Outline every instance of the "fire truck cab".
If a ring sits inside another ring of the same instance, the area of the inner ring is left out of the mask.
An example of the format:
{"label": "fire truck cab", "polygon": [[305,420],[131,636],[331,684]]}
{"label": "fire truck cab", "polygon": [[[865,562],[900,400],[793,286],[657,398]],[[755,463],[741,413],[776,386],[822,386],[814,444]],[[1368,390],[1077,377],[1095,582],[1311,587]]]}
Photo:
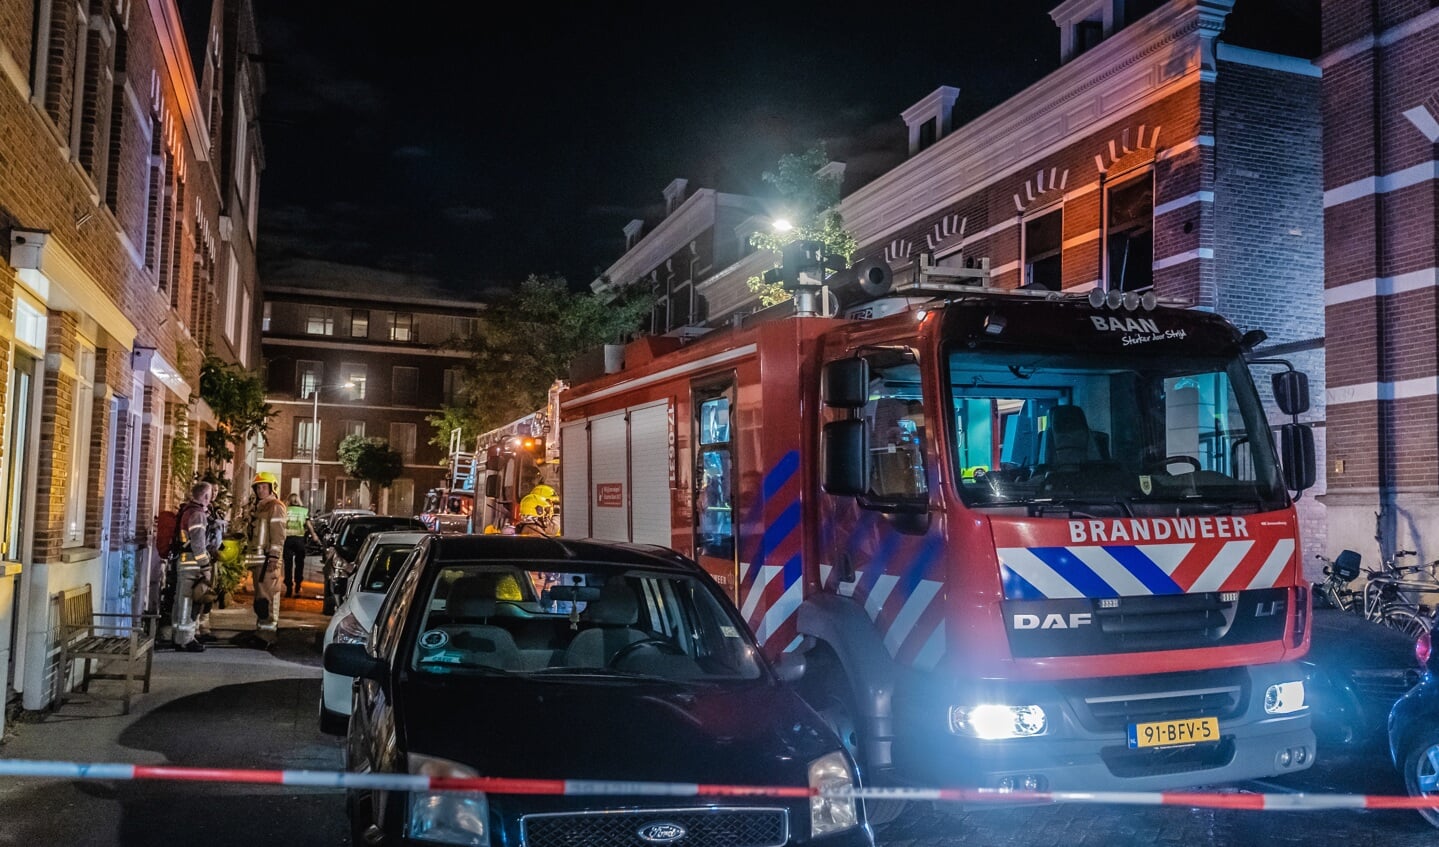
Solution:
{"label": "fire truck cab", "polygon": [[[843,318],[791,316],[712,333],[686,346],[570,386],[560,399],[560,457],[568,534],[662,544],[692,555],[732,597],[768,652],[804,654],[802,692],[848,742],[869,784],[966,785],[1003,790],[1158,790],[1263,777],[1309,767],[1316,752],[1298,659],[1309,648],[1309,606],[1291,494],[1313,482],[1313,436],[1297,419],[1271,428],[1245,356],[1256,342],[1217,315],[1125,297],[964,289],[943,296],[877,301]],[[1274,375],[1274,396],[1293,417],[1308,404],[1303,376],[1287,368]]]}

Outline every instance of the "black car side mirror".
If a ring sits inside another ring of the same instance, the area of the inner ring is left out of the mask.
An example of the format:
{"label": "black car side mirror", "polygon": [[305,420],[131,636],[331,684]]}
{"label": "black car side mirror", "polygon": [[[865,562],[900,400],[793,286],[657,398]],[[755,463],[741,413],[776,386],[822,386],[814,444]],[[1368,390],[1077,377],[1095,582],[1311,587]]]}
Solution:
{"label": "black car side mirror", "polygon": [[351,643],[332,643],[325,648],[323,656],[323,665],[325,670],[343,676],[380,681],[385,677],[386,663],[381,659],[371,656],[363,644]]}

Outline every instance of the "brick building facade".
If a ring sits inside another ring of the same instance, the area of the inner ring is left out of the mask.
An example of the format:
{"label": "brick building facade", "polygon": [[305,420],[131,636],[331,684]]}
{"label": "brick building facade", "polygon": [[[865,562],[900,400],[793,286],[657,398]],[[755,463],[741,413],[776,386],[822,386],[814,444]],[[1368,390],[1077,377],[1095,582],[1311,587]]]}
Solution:
{"label": "brick building facade", "polygon": [[[279,474],[283,494],[296,493],[318,513],[341,507],[369,507],[386,514],[411,515],[419,512],[425,493],[445,480],[447,451],[430,443],[434,431],[427,419],[452,402],[464,354],[444,347],[451,338],[474,334],[481,305],[428,292],[424,281],[374,270],[327,266],[268,279],[265,292],[262,335],[268,382],[267,400],[279,413],[271,425],[259,467]],[[378,497],[344,472],[336,454],[341,439],[352,434],[382,438],[405,459],[403,475]]]}
{"label": "brick building facade", "polygon": [[1425,562],[1439,557],[1439,369],[1436,293],[1439,233],[1439,158],[1439,62],[1439,12],[1429,0],[1325,0],[1323,7],[1323,119],[1324,123],[1323,206],[1327,234],[1323,302],[1328,323],[1328,493],[1324,499],[1330,517],[1331,549],[1355,548],[1372,564],[1397,549],[1415,549]]}
{"label": "brick building facade", "polygon": [[[250,126],[264,82],[251,58],[259,49],[247,0],[24,0],[0,6],[0,303],[0,511],[3,534],[0,568],[0,668],[6,668],[6,699],[21,693],[25,708],[43,708],[63,680],[55,680],[54,598],[60,590],[90,583],[100,609],[129,611],[154,604],[147,591],[158,571],[148,537],[159,510],[176,505],[191,469],[171,470],[174,439],[202,446],[201,432],[214,421],[197,396],[199,364],[207,351],[242,364],[255,360],[242,303],[254,297],[253,223],[261,162],[255,128]],[[245,173],[243,183],[218,167]]]}

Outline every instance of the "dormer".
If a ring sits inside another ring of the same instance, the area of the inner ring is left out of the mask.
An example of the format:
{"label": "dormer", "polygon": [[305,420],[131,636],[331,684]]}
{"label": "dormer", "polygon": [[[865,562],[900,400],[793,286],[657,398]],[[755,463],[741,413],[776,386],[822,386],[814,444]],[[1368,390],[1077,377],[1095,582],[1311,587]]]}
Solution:
{"label": "dormer", "polygon": [[1111,35],[1126,22],[1125,11],[1126,0],[1066,0],[1050,12],[1050,16],[1060,30],[1061,63],[1067,62],[1092,48]]}
{"label": "dormer", "polygon": [[684,202],[687,184],[687,180],[682,178],[675,178],[664,190],[666,216],[674,212]]}
{"label": "dormer", "polygon": [[815,173],[816,178],[820,180],[832,180],[836,187],[842,190],[844,177],[846,166],[845,162],[829,161]]}
{"label": "dormer", "polygon": [[624,227],[625,241],[625,249],[627,251],[635,247],[642,237],[644,222],[640,219],[634,219]]}
{"label": "dormer", "polygon": [[953,130],[952,111],[960,90],[950,86],[941,86],[933,92],[903,112],[902,117],[908,127],[909,155],[914,155],[930,146]]}

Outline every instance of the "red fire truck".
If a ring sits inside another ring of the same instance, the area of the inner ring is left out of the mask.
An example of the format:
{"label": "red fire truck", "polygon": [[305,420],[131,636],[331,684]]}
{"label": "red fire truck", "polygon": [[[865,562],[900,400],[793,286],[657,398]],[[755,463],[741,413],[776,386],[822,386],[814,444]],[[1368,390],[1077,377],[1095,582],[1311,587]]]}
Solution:
{"label": "red fire truck", "polygon": [[1313,435],[1296,417],[1307,408],[1307,379],[1290,368],[1272,374],[1276,400],[1294,422],[1271,428],[1245,358],[1263,333],[1242,334],[1217,314],[1156,304],[1153,296],[1011,292],[955,284],[937,292],[916,289],[851,308],[842,318],[787,316],[712,332],[684,347],[649,338],[628,346],[622,370],[572,382],[560,399],[560,465],[567,534],[662,544],[690,554],[729,592],[768,653],[803,655],[802,692],[847,740],[870,785],[973,785],[1004,790],[1168,788],[1244,780],[1308,768],[1316,750],[1297,659],[1308,650],[1310,609],[1291,494],[1313,484]]}

